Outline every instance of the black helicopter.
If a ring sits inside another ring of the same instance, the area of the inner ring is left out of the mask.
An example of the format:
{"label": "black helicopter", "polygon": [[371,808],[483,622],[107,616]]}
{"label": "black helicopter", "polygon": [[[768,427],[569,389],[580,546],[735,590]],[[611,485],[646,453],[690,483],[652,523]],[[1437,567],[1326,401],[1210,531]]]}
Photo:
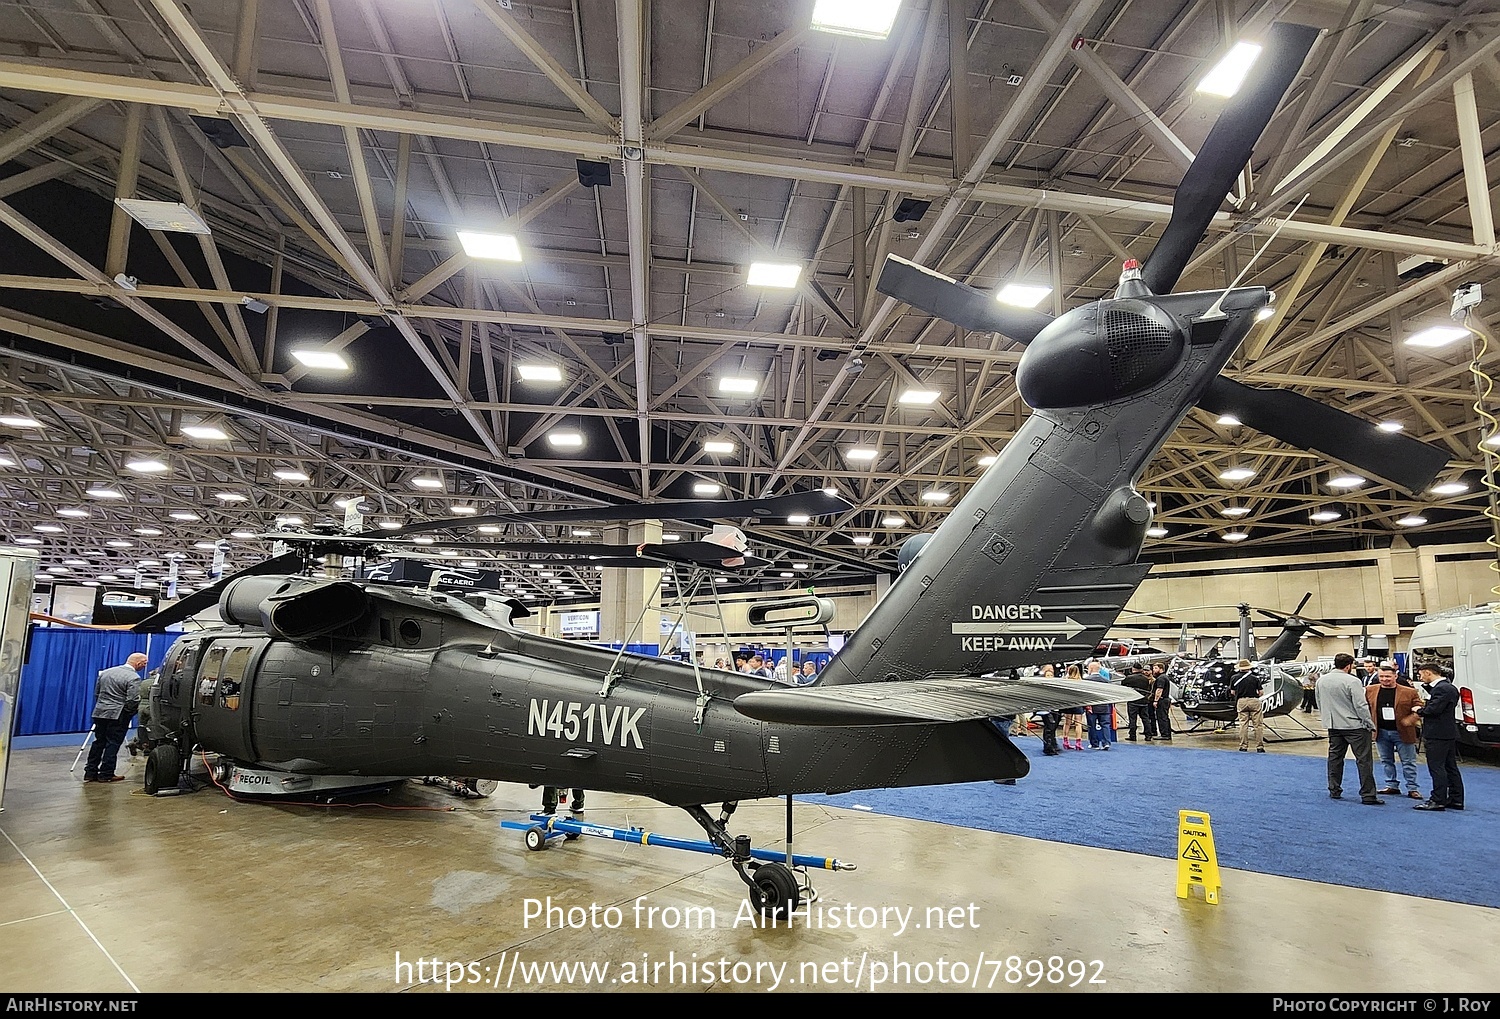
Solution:
{"label": "black helicopter", "polygon": [[[531,635],[511,625],[523,605],[481,606],[460,595],[359,580],[294,576],[303,558],[295,551],[213,588],[224,626],[183,636],[169,652],[155,688],[150,783],[174,782],[185,756],[202,748],[283,783],[319,776],[463,776],[641,795],[684,808],[738,873],[758,909],[774,913],[796,907],[801,890],[789,867],[756,861],[727,825],[738,801],[758,797],[1017,778],[1030,771],[1026,757],[990,721],[991,717],[1134,699],[1118,685],[992,677],[1094,649],[1150,567],[1136,562],[1152,512],[1133,484],[1192,405],[1235,411],[1243,422],[1300,445],[1320,449],[1406,488],[1421,488],[1446,464],[1446,452],[1293,394],[1246,388],[1218,375],[1272,297],[1263,287],[1168,295],[1317,36],[1315,29],[1279,24],[1238,96],[1228,104],[1184,179],[1170,223],[1137,279],[1128,273],[1116,294],[1056,318],[1001,308],[991,297],[896,258],[886,264],[877,289],[940,317],[1029,343],[1017,367],[1017,386],[1034,413],[919,551],[812,686],[792,688],[747,676]],[[732,507],[703,503],[613,508],[611,519],[722,519],[766,515],[754,501]],[[671,553],[644,548],[608,556],[640,567]],[[847,509],[833,496],[809,492],[802,513]],[[403,532],[351,536],[346,555]],[[487,518],[494,522],[541,522],[536,514]],[[604,520],[598,510],[578,510],[572,520]],[[451,520],[404,529],[455,527]]]}
{"label": "black helicopter", "polygon": [[[1223,658],[1212,652],[1207,659],[1197,661],[1181,659],[1167,672],[1174,685],[1174,700],[1190,718],[1229,724],[1237,719],[1236,696],[1231,692],[1234,682],[1246,671],[1240,663],[1249,662],[1248,668],[1259,672],[1263,684],[1262,711],[1266,718],[1288,715],[1301,704],[1303,697],[1302,677],[1307,665],[1296,661],[1304,635],[1322,636],[1313,623],[1300,615],[1312,595],[1309,591],[1293,612],[1285,616],[1243,603],[1238,604],[1240,630],[1237,648],[1238,658]],[[1281,631],[1264,651],[1257,652],[1251,616],[1255,611],[1280,623]]]}

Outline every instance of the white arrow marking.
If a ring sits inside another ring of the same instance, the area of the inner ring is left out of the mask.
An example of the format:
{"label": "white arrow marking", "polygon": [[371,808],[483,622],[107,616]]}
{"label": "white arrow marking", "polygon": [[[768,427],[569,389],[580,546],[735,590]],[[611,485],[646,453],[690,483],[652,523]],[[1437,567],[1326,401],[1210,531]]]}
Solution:
{"label": "white arrow marking", "polygon": [[973,623],[952,623],[953,635],[1046,635],[1059,634],[1070,639],[1084,631],[1087,627],[1071,617],[1066,617],[1064,621],[1056,622],[995,622]]}

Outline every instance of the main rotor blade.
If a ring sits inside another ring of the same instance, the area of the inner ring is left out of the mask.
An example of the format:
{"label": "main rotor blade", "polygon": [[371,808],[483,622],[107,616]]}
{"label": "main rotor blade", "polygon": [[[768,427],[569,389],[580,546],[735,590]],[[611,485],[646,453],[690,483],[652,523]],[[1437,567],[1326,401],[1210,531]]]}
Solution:
{"label": "main rotor blade", "polygon": [[685,521],[705,519],[782,517],[799,514],[818,516],[850,511],[854,506],[839,495],[816,490],[757,500],[689,500],[625,506],[608,506],[569,510],[545,511],[450,518],[413,523],[396,530],[363,532],[360,537],[398,538],[405,535],[440,529],[484,525],[677,520]]}
{"label": "main rotor blade", "polygon": [[[559,541],[555,542],[518,542],[465,539],[445,540],[441,542],[442,547],[472,551],[541,557],[555,564],[561,560],[587,565],[632,565],[642,569],[647,561],[694,565],[722,566],[726,568],[738,560],[769,566],[769,560],[706,540],[630,545],[590,542]],[[421,551],[431,546],[419,546],[402,542],[397,556],[443,563],[443,558],[434,553]]]}
{"label": "main rotor blade", "polygon": [[1044,314],[999,303],[994,296],[895,255],[889,255],[875,286],[878,291],[936,317],[973,331],[999,333],[1019,342],[1028,342],[1053,319]]}
{"label": "main rotor blade", "polygon": [[1288,390],[1251,388],[1219,375],[1197,403],[1210,413],[1232,414],[1244,424],[1293,445],[1325,454],[1415,494],[1425,489],[1448,464],[1448,450],[1401,434],[1380,431],[1377,427],[1346,412]]}
{"label": "main rotor blade", "polygon": [[1177,189],[1170,221],[1142,268],[1142,279],[1155,294],[1171,293],[1191,256],[1251,155],[1253,149],[1301,67],[1320,31],[1316,28],[1288,23],[1275,23],[1267,33],[1265,46],[1237,93],[1228,101]]}
{"label": "main rotor blade", "polygon": [[293,551],[261,562],[220,580],[209,587],[195,592],[130,626],[131,632],[144,633],[162,632],[169,626],[182,621],[217,604],[223,590],[231,581],[248,576],[300,572],[304,561],[300,553]]}

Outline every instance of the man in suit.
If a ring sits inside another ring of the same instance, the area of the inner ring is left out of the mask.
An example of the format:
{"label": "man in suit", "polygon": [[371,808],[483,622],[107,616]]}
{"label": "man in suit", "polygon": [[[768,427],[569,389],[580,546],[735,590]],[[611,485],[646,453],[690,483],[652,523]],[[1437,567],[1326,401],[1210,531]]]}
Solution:
{"label": "man in suit", "polygon": [[1458,724],[1455,712],[1460,697],[1447,667],[1435,662],[1424,662],[1419,667],[1419,678],[1429,693],[1428,701],[1415,712],[1422,718],[1422,733],[1432,785],[1431,799],[1416,805],[1414,809],[1429,811],[1464,810],[1464,788],[1457,761]]}
{"label": "man in suit", "polygon": [[94,740],[85,763],[84,781],[104,783],[123,781],[124,777],[115,773],[117,756],[138,707],[138,690],[142,679],[141,672],[147,664],[147,654],[135,653],[129,656],[125,664],[100,671],[96,681],[96,698],[92,716]]}
{"label": "man in suit", "polygon": [[1317,690],[1321,720],[1327,732],[1328,744],[1327,777],[1328,794],[1331,799],[1341,799],[1345,757],[1352,749],[1359,774],[1361,803],[1365,805],[1383,805],[1385,801],[1378,798],[1373,766],[1372,739],[1375,726],[1361,681],[1353,673],[1355,661],[1351,654],[1341,653],[1335,657],[1333,670],[1320,677]]}
{"label": "man in suit", "polygon": [[1414,688],[1400,686],[1394,662],[1384,661],[1378,666],[1377,685],[1365,687],[1366,698],[1376,723],[1375,742],[1384,771],[1385,785],[1378,793],[1385,795],[1399,795],[1401,791],[1397,778],[1396,757],[1399,756],[1409,798],[1420,800],[1424,798],[1418,787],[1417,768],[1417,728],[1419,717],[1416,710],[1421,705],[1421,699]]}

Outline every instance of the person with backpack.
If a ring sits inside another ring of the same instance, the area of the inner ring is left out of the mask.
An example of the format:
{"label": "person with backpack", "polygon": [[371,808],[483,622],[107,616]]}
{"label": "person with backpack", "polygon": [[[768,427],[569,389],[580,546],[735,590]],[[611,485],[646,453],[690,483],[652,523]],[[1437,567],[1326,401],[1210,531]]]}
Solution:
{"label": "person with backpack", "polygon": [[1255,751],[1264,754],[1264,735],[1265,727],[1261,697],[1264,686],[1264,676],[1248,659],[1241,659],[1238,663],[1238,673],[1231,689],[1236,698],[1236,715],[1239,725],[1239,752],[1248,752],[1252,726],[1254,730]]}

